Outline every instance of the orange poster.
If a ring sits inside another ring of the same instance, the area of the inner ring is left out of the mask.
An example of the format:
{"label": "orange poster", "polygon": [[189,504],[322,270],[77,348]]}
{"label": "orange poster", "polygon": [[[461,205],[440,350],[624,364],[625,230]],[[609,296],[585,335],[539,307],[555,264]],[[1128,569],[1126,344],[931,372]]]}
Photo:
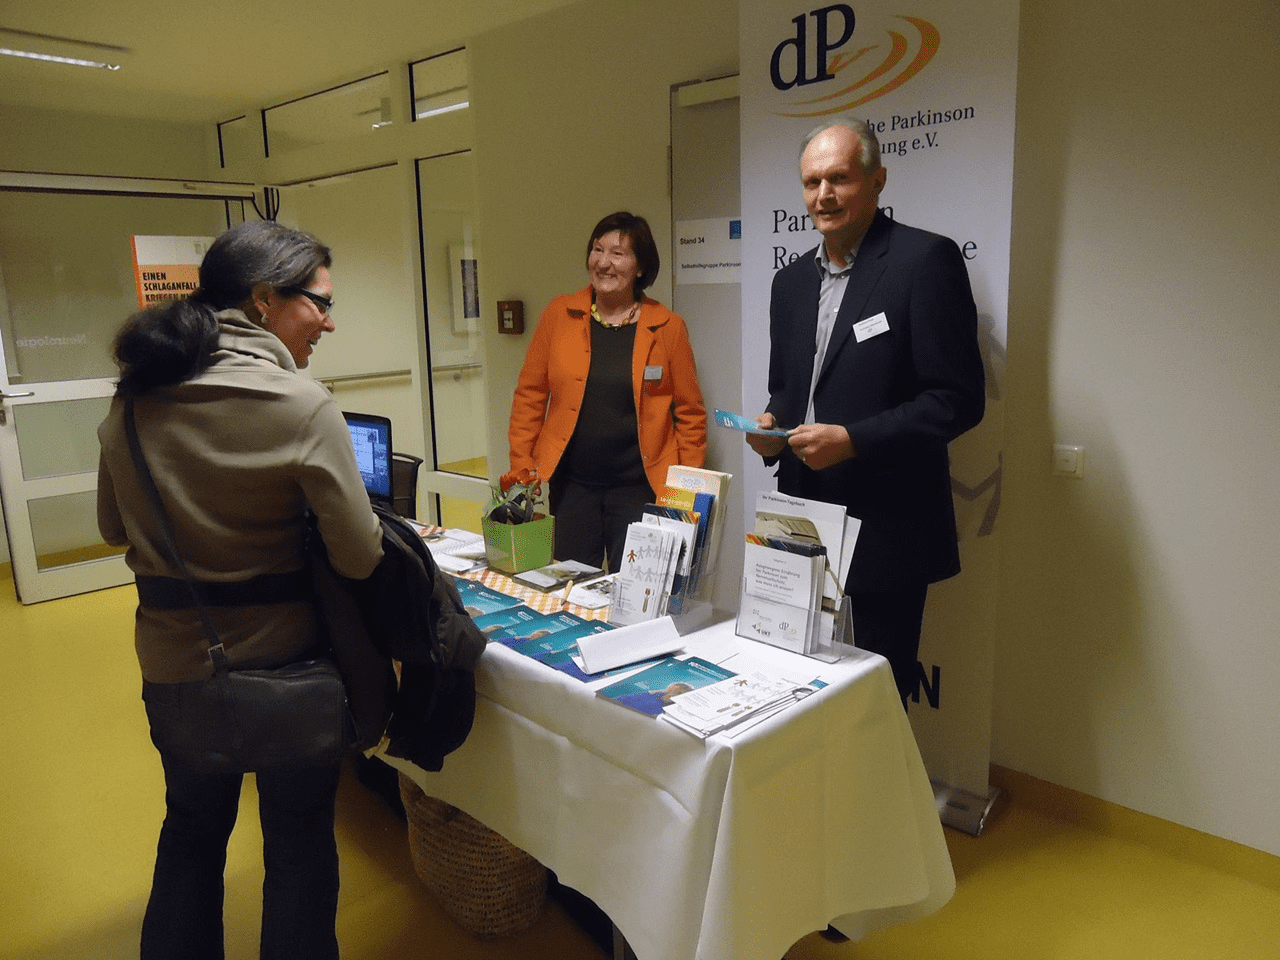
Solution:
{"label": "orange poster", "polygon": [[198,267],[213,238],[197,237],[134,236],[132,240],[139,305],[144,308],[164,300],[187,296],[198,287]]}

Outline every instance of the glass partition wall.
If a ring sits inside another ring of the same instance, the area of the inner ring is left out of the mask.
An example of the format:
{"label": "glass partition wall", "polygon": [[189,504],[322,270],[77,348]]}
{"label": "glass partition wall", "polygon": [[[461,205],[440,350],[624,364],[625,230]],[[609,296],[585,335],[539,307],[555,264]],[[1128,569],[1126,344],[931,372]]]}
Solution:
{"label": "glass partition wall", "polygon": [[[487,481],[487,385],[484,342],[480,329],[479,272],[483,267],[477,223],[474,160],[470,150],[418,160],[417,166],[423,274],[431,371],[431,401],[435,434],[435,467],[438,472]],[[477,530],[487,485],[456,483],[439,496],[440,521],[443,525]]]}
{"label": "glass partition wall", "polygon": [[[423,460],[416,493],[418,516],[429,522],[476,529],[488,495],[486,371],[479,291],[480,252],[473,158],[468,146],[469,70],[464,47],[403,65],[408,83],[401,85],[394,69],[217,123],[218,163],[237,183],[183,183],[181,197],[158,181],[0,173],[0,488],[12,558],[0,540],[0,571],[9,563],[24,602],[125,582],[130,577],[120,557],[96,535],[96,431],[114,387],[109,342],[120,322],[139,305],[141,279],[130,244],[131,237],[209,239],[247,217],[266,216],[314,233],[333,248],[337,330],[325,336],[307,373],[330,388],[342,409],[388,416],[394,421],[394,450]],[[271,173],[289,170],[301,179],[318,166],[325,175],[281,183]],[[385,132],[399,117],[411,120],[412,134]],[[346,156],[355,170],[333,174]],[[64,190],[42,181],[69,181]]]}
{"label": "glass partition wall", "polygon": [[0,490],[11,556],[0,556],[12,564],[17,592],[26,603],[127,582],[131,577],[115,549],[102,542],[96,524],[97,426],[105,415],[114,387],[115,368],[110,357],[111,340],[122,321],[139,308],[144,280],[134,253],[136,237],[186,237],[198,244],[243,220],[243,201],[212,197],[182,198],[161,195],[59,191],[51,186],[41,190],[0,189],[0,454]]}
{"label": "glass partition wall", "polygon": [[277,157],[296,150],[324,143],[330,143],[393,126],[390,74],[385,72],[267,108],[263,112],[263,127],[266,155]]}
{"label": "glass partition wall", "polygon": [[394,452],[427,460],[430,447],[430,424],[423,418],[426,392],[423,382],[413,250],[417,227],[404,203],[407,175],[399,164],[392,164],[280,187],[279,222],[313,233],[332,249],[335,308],[330,314],[336,329],[321,338],[306,373],[327,386],[342,410],[391,418]]}

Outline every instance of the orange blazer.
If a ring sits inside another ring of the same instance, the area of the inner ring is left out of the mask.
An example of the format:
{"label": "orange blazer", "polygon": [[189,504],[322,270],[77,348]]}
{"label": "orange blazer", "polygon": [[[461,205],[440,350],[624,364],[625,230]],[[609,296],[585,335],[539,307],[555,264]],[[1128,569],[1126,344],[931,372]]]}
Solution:
{"label": "orange blazer", "polygon": [[[543,479],[551,478],[576,427],[590,364],[591,287],[553,300],[545,310],[533,335],[514,395],[509,427],[510,469],[535,468]],[[632,378],[641,458],[651,487],[658,493],[665,487],[667,468],[673,464],[703,466],[706,449],[706,412],[697,379],[695,363],[684,320],[657,301],[645,297],[638,317],[632,363]]]}

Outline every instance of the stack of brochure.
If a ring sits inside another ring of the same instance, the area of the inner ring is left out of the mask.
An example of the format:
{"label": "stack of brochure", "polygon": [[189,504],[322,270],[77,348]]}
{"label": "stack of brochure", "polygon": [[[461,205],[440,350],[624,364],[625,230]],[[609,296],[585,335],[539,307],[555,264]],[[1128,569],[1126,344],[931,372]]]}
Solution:
{"label": "stack of brochure", "polygon": [[709,599],[713,588],[711,571],[715,569],[732,474],[684,465],[673,465],[668,468],[665,489],[658,499],[658,505],[683,508],[697,514],[698,533],[690,580],[685,589],[685,596]]}
{"label": "stack of brochure", "polygon": [[700,540],[699,533],[699,512],[679,506],[671,506],[659,504],[648,504],[643,507],[642,522],[674,533],[679,538],[678,557],[666,608],[666,612],[676,616],[682,612],[684,599],[693,582],[695,557]]}
{"label": "stack of brochure", "polygon": [[701,688],[673,696],[661,715],[663,719],[688,732],[704,738],[723,731],[757,722],[782,710],[817,691],[823,685],[819,680],[805,685],[758,669],[747,673],[742,673]]}
{"label": "stack of brochure", "polygon": [[[614,588],[611,621],[620,624],[631,624],[667,614],[675,616],[690,612],[686,600],[708,598],[723,509],[731,474],[672,464],[667,471],[667,484],[655,503],[644,505],[640,525],[658,529],[629,529],[627,545]],[[667,557],[674,546],[674,567],[667,567]]]}
{"label": "stack of brochure", "polygon": [[454,581],[466,612],[474,619],[483,615],[523,605],[519,599],[485,585],[478,580],[460,579]]}
{"label": "stack of brochure", "polygon": [[818,625],[827,557],[825,547],[820,543],[791,537],[748,534],[744,555],[743,585],[736,631],[739,636],[762,641],[798,653],[811,654],[818,644],[819,630]]}
{"label": "stack of brochure", "polygon": [[424,540],[436,563],[439,568],[453,574],[462,574],[482,569],[488,565],[484,541],[481,534],[459,529],[450,528],[434,533],[423,533]]}
{"label": "stack of brochure", "polygon": [[582,680],[596,679],[586,674],[575,661],[578,640],[582,637],[615,629],[613,625],[604,621],[585,619],[569,612],[540,613],[513,597],[472,580],[458,580],[457,585],[464,605],[476,624],[491,642],[500,643],[519,653]]}
{"label": "stack of brochure", "polygon": [[619,625],[638,623],[665,615],[685,542],[681,535],[665,527],[640,521],[629,524],[621,564],[614,584],[610,622]]}
{"label": "stack of brochure", "polygon": [[742,590],[736,629],[738,636],[759,640],[797,653],[812,654],[832,640],[834,612],[842,596],[842,590],[861,522],[846,515],[842,506],[765,491],[757,497],[755,529],[747,535]]}

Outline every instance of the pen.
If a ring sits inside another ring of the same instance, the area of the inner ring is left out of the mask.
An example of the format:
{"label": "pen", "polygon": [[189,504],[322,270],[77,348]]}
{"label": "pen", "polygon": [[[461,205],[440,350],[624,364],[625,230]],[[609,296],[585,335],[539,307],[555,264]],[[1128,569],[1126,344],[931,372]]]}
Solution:
{"label": "pen", "polygon": [[562,605],[567,604],[568,602],[568,596],[574,585],[575,581],[570,580],[566,586],[565,590],[562,597]]}

